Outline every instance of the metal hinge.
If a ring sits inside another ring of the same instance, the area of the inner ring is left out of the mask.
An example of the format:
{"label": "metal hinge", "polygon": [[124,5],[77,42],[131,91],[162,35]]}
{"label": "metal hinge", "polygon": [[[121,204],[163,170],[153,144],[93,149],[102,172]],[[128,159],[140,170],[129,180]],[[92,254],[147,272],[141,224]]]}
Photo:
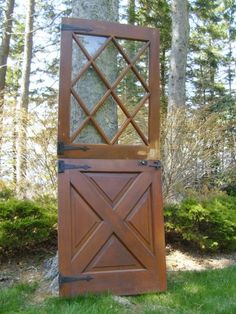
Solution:
{"label": "metal hinge", "polygon": [[94,30],[91,28],[86,28],[78,26],[67,24],[62,24],[61,26],[61,30],[64,31],[73,31],[77,32],[75,31],[80,32],[90,32]]}
{"label": "metal hinge", "polygon": [[66,169],[67,170],[76,169],[87,170],[91,168],[90,166],[86,165],[70,164],[64,163],[66,162],[62,160],[58,160],[58,173],[64,173]]}
{"label": "metal hinge", "polygon": [[161,167],[161,161],[159,160],[153,161],[153,165],[150,165],[147,160],[139,160],[138,163],[139,166],[146,166],[153,167],[157,169],[160,169]]}
{"label": "metal hinge", "polygon": [[64,283],[69,283],[79,281],[89,281],[95,278],[89,275],[83,276],[64,276],[60,274],[59,273],[59,277],[58,279],[59,285],[66,284]]}
{"label": "metal hinge", "polygon": [[160,169],[161,167],[161,161],[159,160],[157,160],[153,162],[155,164],[153,165],[149,165],[149,167],[153,167],[157,169]]}
{"label": "metal hinge", "polygon": [[62,142],[58,142],[57,147],[57,151],[58,155],[63,155],[64,153],[64,151],[69,150],[75,150],[86,151],[90,149],[86,146],[78,146],[66,145]]}

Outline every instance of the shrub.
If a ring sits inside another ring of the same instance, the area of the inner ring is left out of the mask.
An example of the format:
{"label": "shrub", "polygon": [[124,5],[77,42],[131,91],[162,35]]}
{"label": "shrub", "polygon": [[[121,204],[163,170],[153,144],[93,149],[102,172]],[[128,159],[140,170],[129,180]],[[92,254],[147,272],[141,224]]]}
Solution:
{"label": "shrub", "polygon": [[13,189],[12,189],[8,186],[7,185],[4,181],[0,180],[0,200],[6,200],[10,198],[14,197],[14,193]]}
{"label": "shrub", "polygon": [[175,242],[178,240],[188,244],[193,247],[208,251],[232,251],[236,250],[236,197],[232,197],[227,195],[219,194],[220,195],[206,196],[199,198],[194,197],[185,199],[178,205],[173,204],[165,206],[165,214],[167,238],[170,242]]}
{"label": "shrub", "polygon": [[4,251],[18,251],[24,249],[36,247],[46,241],[50,242],[53,239],[55,239],[56,227],[56,211],[52,208],[50,209],[39,204],[28,200],[24,200],[9,199],[9,200],[0,202],[0,248]]}
{"label": "shrub", "polygon": [[236,197],[236,183],[233,184],[233,183],[229,184],[223,189],[225,190],[228,195]]}

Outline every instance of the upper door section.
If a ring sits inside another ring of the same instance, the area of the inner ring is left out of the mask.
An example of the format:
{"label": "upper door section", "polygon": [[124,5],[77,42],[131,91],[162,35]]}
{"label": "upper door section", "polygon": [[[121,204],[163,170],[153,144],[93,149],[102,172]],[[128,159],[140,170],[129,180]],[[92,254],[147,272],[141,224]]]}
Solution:
{"label": "upper door section", "polygon": [[62,22],[60,78],[59,105],[58,148],[58,155],[69,158],[120,159],[159,159],[159,153],[159,32],[155,29],[105,22],[80,19],[64,18]]}

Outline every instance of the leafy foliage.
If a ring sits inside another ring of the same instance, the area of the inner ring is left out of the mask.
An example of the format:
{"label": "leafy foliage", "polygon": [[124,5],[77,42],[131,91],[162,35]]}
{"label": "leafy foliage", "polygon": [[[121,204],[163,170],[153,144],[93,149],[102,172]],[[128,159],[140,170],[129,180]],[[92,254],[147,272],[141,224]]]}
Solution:
{"label": "leafy foliage", "polygon": [[232,251],[236,249],[236,198],[234,197],[218,193],[214,195],[199,197],[189,197],[183,200],[179,205],[174,204],[165,206],[165,213],[167,237],[170,241],[176,241],[177,239],[184,242],[193,247],[196,247],[202,250],[210,251],[214,251],[218,250],[223,251]]}
{"label": "leafy foliage", "polygon": [[0,201],[0,248],[4,251],[19,251],[23,249],[30,249],[46,242],[51,242],[55,239],[56,225],[56,210],[52,205],[48,206],[43,206],[38,203],[26,200],[10,199],[6,201]]}

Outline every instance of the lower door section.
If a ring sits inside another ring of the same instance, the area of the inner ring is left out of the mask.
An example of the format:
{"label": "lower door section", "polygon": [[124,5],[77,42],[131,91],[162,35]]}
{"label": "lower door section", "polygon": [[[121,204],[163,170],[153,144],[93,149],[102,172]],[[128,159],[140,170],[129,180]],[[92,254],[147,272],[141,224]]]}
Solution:
{"label": "lower door section", "polygon": [[131,295],[156,291],[162,291],[166,289],[165,249],[162,204],[160,170],[155,161],[65,159],[59,161],[59,275],[60,296],[71,296],[88,293],[97,293],[109,291],[114,294],[123,295]]}

